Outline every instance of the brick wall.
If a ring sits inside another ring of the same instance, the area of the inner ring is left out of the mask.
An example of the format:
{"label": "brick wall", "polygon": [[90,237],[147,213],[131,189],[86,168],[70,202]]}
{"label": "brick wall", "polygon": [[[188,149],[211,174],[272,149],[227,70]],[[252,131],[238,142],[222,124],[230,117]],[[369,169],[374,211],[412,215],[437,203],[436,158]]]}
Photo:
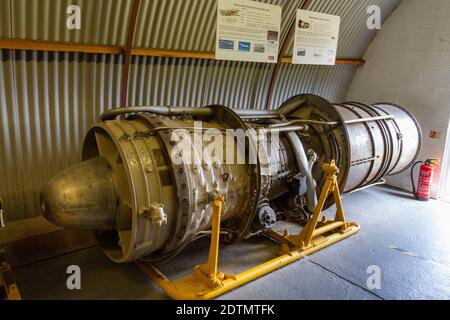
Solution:
{"label": "brick wall", "polygon": [[[386,101],[397,103],[405,107],[415,115],[421,125],[424,137],[420,159],[433,158],[443,159],[450,116],[450,0],[402,0],[401,4],[385,22],[367,51],[364,58],[367,63],[358,70],[349,89],[346,100],[354,100],[370,103]],[[404,189],[411,190],[411,185],[408,171],[388,178],[388,184]],[[432,197],[438,196],[440,170],[438,170],[432,191]],[[429,139],[429,130],[441,132],[441,139]]]}

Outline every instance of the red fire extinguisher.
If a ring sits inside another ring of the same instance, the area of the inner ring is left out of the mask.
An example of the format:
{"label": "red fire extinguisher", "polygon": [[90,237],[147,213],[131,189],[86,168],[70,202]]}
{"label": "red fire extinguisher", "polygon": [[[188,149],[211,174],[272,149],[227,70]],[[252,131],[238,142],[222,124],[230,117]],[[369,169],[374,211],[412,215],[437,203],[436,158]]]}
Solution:
{"label": "red fire extinguisher", "polygon": [[[413,189],[413,193],[416,199],[420,201],[427,201],[430,199],[432,182],[434,173],[434,166],[439,166],[439,159],[428,159],[425,161],[418,161],[412,166],[411,171],[411,180]],[[420,167],[419,178],[417,184],[417,190],[416,190],[414,181],[413,176],[413,170],[417,164],[422,164]]]}

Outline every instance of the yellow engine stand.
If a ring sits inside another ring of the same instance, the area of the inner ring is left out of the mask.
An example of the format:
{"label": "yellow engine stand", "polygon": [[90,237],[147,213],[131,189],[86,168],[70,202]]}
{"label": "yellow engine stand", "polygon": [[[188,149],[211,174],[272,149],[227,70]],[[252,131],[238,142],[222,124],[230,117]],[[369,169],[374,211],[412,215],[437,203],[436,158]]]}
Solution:
{"label": "yellow engine stand", "polygon": [[[316,208],[311,218],[298,235],[289,235],[287,230],[282,234],[272,230],[265,232],[271,239],[281,244],[280,256],[235,275],[225,274],[217,271],[220,229],[220,221],[221,209],[224,198],[218,195],[214,195],[213,204],[211,240],[208,260],[207,264],[198,265],[194,267],[194,272],[190,275],[172,282],[168,279],[156,268],[151,264],[141,261],[136,262],[140,269],[164,290],[173,299],[193,300],[200,299],[211,299],[304,257],[351,235],[359,231],[360,227],[356,222],[346,222],[336,176],[338,172],[335,162],[331,160],[331,163],[323,165],[323,169],[326,174],[326,181],[324,185]],[[327,197],[332,192],[337,208],[334,221],[329,221],[324,217],[319,221],[320,216]]]}
{"label": "yellow engine stand", "polygon": [[0,249],[0,290],[3,290],[0,300],[4,299],[7,300],[21,300],[21,296],[18,288],[11,268],[9,264],[6,259],[6,255],[4,251]]}

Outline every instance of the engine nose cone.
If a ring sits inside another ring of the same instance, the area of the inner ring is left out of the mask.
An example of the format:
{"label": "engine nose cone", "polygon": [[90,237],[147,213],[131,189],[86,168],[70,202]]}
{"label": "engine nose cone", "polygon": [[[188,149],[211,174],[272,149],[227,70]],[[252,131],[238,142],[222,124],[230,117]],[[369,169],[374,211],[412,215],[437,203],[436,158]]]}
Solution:
{"label": "engine nose cone", "polygon": [[63,171],[51,179],[41,192],[41,207],[42,213],[50,222],[63,227],[81,229],[106,230],[115,229],[117,210],[117,196],[113,179],[113,174],[111,170],[104,159],[100,157],[97,157],[78,164]]}

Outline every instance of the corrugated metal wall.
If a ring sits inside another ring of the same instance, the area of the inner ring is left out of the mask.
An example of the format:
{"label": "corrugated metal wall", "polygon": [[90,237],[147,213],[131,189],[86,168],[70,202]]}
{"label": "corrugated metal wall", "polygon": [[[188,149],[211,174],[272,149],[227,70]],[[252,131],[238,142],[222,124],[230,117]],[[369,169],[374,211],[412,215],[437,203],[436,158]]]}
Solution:
{"label": "corrugated metal wall", "polygon": [[352,80],[357,67],[358,66],[352,65],[320,66],[310,65],[293,65],[283,64],[280,71],[278,78],[275,84],[274,93],[271,108],[276,108],[283,102],[294,95],[301,93],[310,93],[322,96],[333,102],[342,102],[348,89],[349,84]]}
{"label": "corrugated metal wall", "polygon": [[58,53],[6,50],[1,50],[0,104],[1,116],[0,140],[2,144],[0,152],[0,193],[4,200],[7,220],[12,220],[39,215],[39,193],[42,186],[50,177],[59,171],[79,161],[79,154],[82,141],[87,130],[101,112],[119,104],[120,78],[122,67],[122,56],[69,53]]}
{"label": "corrugated metal wall", "polygon": [[270,73],[275,66],[268,64],[229,61],[198,60],[194,59],[144,57],[133,57],[130,70],[129,94],[128,105],[162,105],[167,104],[179,106],[203,106],[209,104],[220,104],[236,108],[263,108],[265,101],[265,97],[270,79]]}
{"label": "corrugated metal wall", "polygon": [[11,11],[10,0],[0,0],[0,16],[1,14],[0,23],[0,37],[3,38],[9,38],[12,36],[11,29],[11,15],[9,14]]}
{"label": "corrugated metal wall", "polygon": [[[11,4],[12,21],[11,22],[13,38],[67,42],[106,45],[125,45],[131,11],[132,1],[128,0],[9,0]],[[79,30],[69,30],[66,26],[67,15],[66,10],[69,5],[78,5],[81,10],[81,20],[82,28]],[[2,12],[1,19],[6,15]]]}
{"label": "corrugated metal wall", "polygon": [[[119,105],[119,101],[123,59],[121,55],[32,52],[8,50],[0,50],[0,197],[4,197],[7,220],[14,220],[39,215],[39,192],[43,184],[54,174],[78,161],[81,142],[88,128],[102,111]],[[133,57],[130,65],[128,105],[154,105],[200,106],[208,104],[221,104],[238,108],[265,108],[269,85],[274,68],[274,64],[170,58]],[[0,0],[0,37],[112,45],[125,45],[131,13],[132,1],[122,0]],[[217,0],[141,0],[133,46],[138,47],[183,50],[214,51]],[[283,64],[277,78],[270,107],[275,107],[292,95],[308,92],[318,94],[333,101],[341,101],[357,67],[348,65],[330,66],[304,66]],[[400,0],[326,0],[311,0],[309,8],[343,16],[343,23],[339,47],[339,57],[361,57],[373,34],[365,28],[366,8],[369,2],[381,4],[383,15],[387,17]],[[69,4],[81,5],[82,13],[82,31],[70,31],[65,27],[66,9]],[[282,32],[286,33],[297,8],[304,1],[272,0],[267,2],[283,6]]]}
{"label": "corrugated metal wall", "polygon": [[[141,0],[141,2],[133,44],[134,47],[156,48],[180,50],[201,51],[215,51],[216,22],[217,0]],[[289,22],[294,15],[297,7],[306,0],[258,0],[261,2],[282,6],[282,17],[281,34],[286,33]]]}

